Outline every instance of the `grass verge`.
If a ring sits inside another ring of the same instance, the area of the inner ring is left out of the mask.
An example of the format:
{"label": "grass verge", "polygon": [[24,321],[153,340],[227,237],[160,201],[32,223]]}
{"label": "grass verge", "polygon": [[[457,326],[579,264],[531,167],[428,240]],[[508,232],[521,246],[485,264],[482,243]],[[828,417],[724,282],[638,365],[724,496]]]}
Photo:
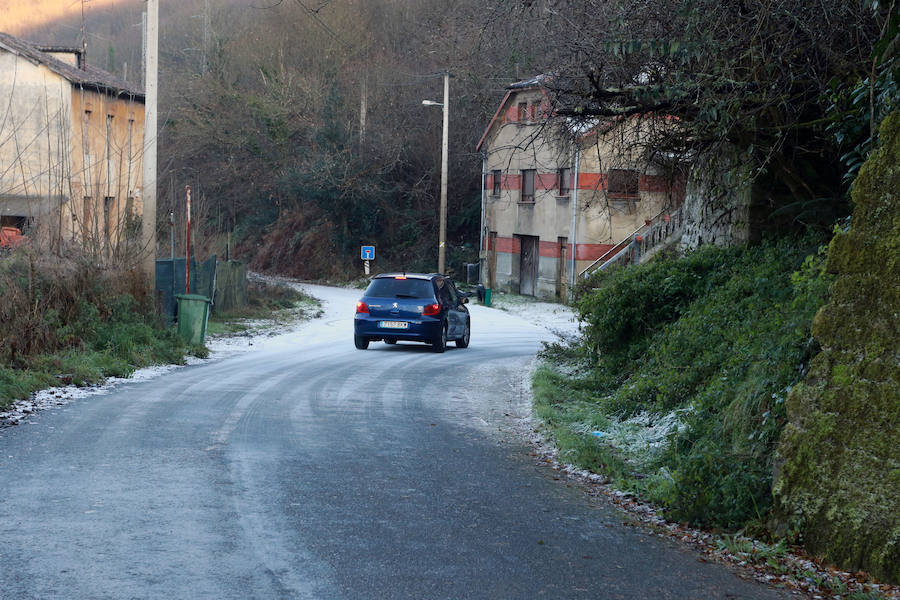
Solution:
{"label": "grass verge", "polygon": [[[166,328],[157,314],[152,300],[146,293],[143,281],[132,271],[99,267],[85,257],[48,260],[25,250],[5,256],[0,263],[0,321],[5,325],[0,331],[0,411],[7,409],[14,401],[27,398],[34,392],[51,387],[71,384],[82,386],[100,383],[108,377],[127,377],[139,368],[161,364],[183,364],[187,355],[207,357],[207,347],[187,345],[177,334],[175,328]],[[247,307],[229,314],[218,314],[209,320],[209,335],[227,335],[269,329],[315,314],[319,309],[315,300],[287,286],[254,284],[249,287],[249,302]]]}
{"label": "grass verge", "polygon": [[543,352],[544,364],[534,376],[535,414],[545,423],[564,460],[606,476],[618,486],[662,507],[670,520],[729,530],[762,531],[772,504],[771,488],[775,446],[785,421],[784,400],[788,391],[802,376],[816,349],[808,332],[813,315],[825,300],[830,282],[816,248],[822,240],[805,238],[730,249],[706,248],[681,259],[666,258],[650,264],[615,270],[599,276],[582,289],[576,306],[584,328],[584,338],[577,346],[550,346]]}
{"label": "grass verge", "polygon": [[126,377],[139,368],[155,364],[182,363],[186,354],[204,355],[206,349],[188,347],[173,331],[163,326],[139,276],[132,271],[100,267],[83,257],[50,260],[24,250],[6,256],[0,263],[0,320],[4,325],[0,334],[0,410],[40,389],[61,385],[90,385],[111,376]]}

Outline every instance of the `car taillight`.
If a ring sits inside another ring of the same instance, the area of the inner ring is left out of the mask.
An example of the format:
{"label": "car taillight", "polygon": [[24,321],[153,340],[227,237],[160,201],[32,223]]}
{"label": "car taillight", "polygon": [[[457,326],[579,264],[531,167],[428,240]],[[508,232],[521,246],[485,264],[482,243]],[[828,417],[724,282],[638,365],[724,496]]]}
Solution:
{"label": "car taillight", "polygon": [[360,313],[369,314],[369,309],[366,303],[362,302],[363,301],[358,301],[356,307],[356,313],[358,314]]}
{"label": "car taillight", "polygon": [[424,306],[422,315],[431,316],[438,315],[440,312],[440,304],[435,303]]}

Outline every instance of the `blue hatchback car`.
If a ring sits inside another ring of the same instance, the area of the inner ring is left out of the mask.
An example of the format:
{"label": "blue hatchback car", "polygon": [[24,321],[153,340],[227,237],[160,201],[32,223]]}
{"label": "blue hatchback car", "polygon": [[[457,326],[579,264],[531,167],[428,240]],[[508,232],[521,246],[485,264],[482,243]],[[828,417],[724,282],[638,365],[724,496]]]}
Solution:
{"label": "blue hatchback car", "polygon": [[357,304],[354,325],[354,341],[357,349],[366,349],[371,341],[383,340],[386,344],[394,344],[398,341],[413,341],[431,344],[435,352],[444,352],[449,341],[454,341],[457,347],[464,348],[469,346],[471,327],[469,311],[465,305],[468,301],[468,294],[459,292],[451,279],[440,274],[398,273],[376,275]]}

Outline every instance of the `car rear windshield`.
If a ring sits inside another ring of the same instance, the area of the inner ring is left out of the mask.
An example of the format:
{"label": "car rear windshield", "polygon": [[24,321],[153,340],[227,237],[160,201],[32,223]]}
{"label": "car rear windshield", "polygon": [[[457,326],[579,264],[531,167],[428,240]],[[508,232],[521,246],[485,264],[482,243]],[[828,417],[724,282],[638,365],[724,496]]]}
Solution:
{"label": "car rear windshield", "polygon": [[365,296],[376,297],[395,297],[418,298],[425,299],[434,297],[433,286],[430,280],[414,279],[378,278],[372,281],[365,292]]}

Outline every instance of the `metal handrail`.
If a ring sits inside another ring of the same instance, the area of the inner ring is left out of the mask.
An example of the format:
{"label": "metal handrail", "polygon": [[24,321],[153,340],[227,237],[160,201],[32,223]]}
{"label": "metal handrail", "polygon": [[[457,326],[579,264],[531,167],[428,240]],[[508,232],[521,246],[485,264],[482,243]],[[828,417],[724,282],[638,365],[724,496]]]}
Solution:
{"label": "metal handrail", "polygon": [[[586,278],[596,270],[603,270],[630,258],[626,264],[637,262],[651,249],[661,243],[681,227],[681,207],[673,211],[662,211],[593,262],[580,273],[580,277]],[[669,219],[664,218],[668,215]]]}
{"label": "metal handrail", "polygon": [[[628,246],[635,237],[648,227],[648,225],[643,225],[627,236],[621,241],[615,245],[593,262],[581,272],[582,276],[586,272],[592,269],[595,265],[602,264],[618,255],[624,248]],[[606,259],[612,254],[613,255],[610,259]]]}

